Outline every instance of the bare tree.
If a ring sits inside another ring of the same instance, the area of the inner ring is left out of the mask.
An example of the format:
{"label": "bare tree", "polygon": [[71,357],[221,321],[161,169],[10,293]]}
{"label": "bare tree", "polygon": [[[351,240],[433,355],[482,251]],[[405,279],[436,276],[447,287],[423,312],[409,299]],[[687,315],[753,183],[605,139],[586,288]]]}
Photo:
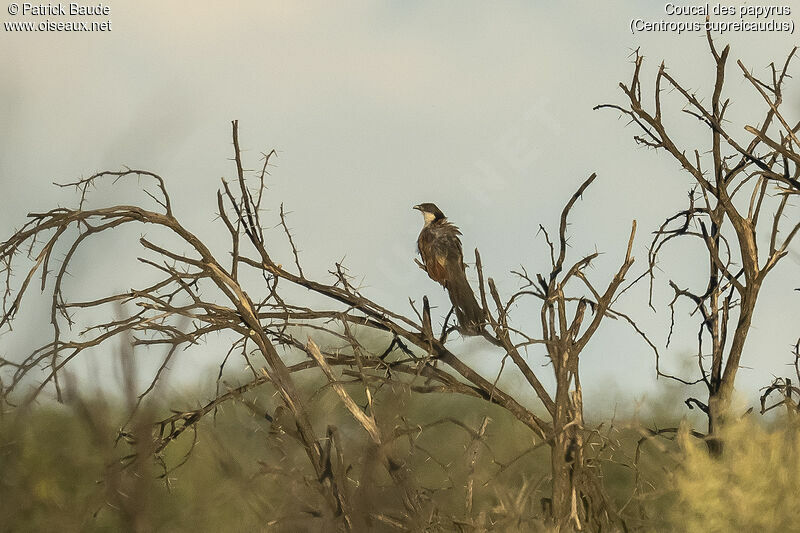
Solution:
{"label": "bare tree", "polygon": [[[217,257],[203,239],[188,230],[175,216],[164,179],[149,171],[128,169],[118,172],[102,172],[68,185],[80,191],[79,206],[29,214],[30,221],[0,246],[5,284],[1,327],[10,325],[38,272],[41,291],[50,283],[52,339],[18,362],[0,359],[0,369],[10,376],[0,391],[6,404],[35,368],[47,369],[27,402],[51,385],[61,399],[61,375],[68,364],[84,352],[121,333],[133,333],[135,346],[167,346],[166,356],[147,389],[137,396],[133,411],[154,388],[178,347],[196,343],[213,331],[234,334],[231,348],[220,364],[220,374],[233,352],[239,352],[253,376],[250,382],[219,394],[197,410],[179,411],[155,424],[153,451],[158,453],[220,405],[268,383],[282,399],[281,413],[267,416],[296,427],[289,430],[308,460],[330,515],[346,530],[357,530],[376,523],[403,529],[429,527],[436,513],[425,491],[417,485],[394,441],[410,432],[407,428],[391,427],[377,419],[372,399],[389,385],[416,394],[447,393],[476,397],[501,407],[530,429],[537,446],[550,446],[552,462],[552,519],[561,530],[616,530],[623,522],[602,487],[598,464],[584,451],[590,430],[584,426],[579,357],[604,318],[621,319],[641,333],[630,317],[612,308],[633,259],[631,255],[636,226],[634,222],[622,262],[611,280],[600,288],[586,273],[598,252],[567,263],[569,213],[596,176],[587,178],[562,210],[556,242],[541,228],[550,253],[550,273],[531,276],[522,268],[523,287],[504,300],[491,277],[485,279],[480,255],[475,252],[480,300],[489,325],[482,332],[488,350],[499,351],[500,370],[493,380],[482,376],[451,350],[448,340],[457,329],[448,325],[449,313],[437,336],[426,297],[420,307],[412,300],[413,317],[388,309],[364,295],[340,262],[330,272],[333,282],[318,282],[305,274],[282,205],[279,222],[292,253],[293,268],[286,268],[271,254],[261,217],[265,177],[273,152],[265,155],[262,167],[250,177],[242,162],[237,122],[232,122],[236,179],[223,182],[217,196],[218,213],[231,239],[226,258]],[[157,283],[92,300],[73,301],[63,291],[63,282],[75,253],[93,236],[130,223],[141,223],[167,231],[190,251],[182,254],[142,236],[143,256],[138,260],[161,275]],[[337,427],[329,425],[322,435],[314,426],[309,401],[296,382],[296,372],[318,369],[349,413],[367,434],[376,462],[395,486],[403,507],[389,510],[359,508],[359,491],[352,488],[348,472],[357,458],[348,456]],[[88,208],[86,193],[104,179],[148,178],[156,187],[145,187],[156,208],[128,205]],[[524,406],[524,391],[515,396],[497,385],[509,358],[521,373],[546,414],[542,416]],[[476,429],[460,425],[471,435],[470,474],[465,493],[465,517],[458,527],[477,528],[482,519],[472,511],[476,452],[489,420]],[[123,317],[95,324],[73,338],[66,338],[78,310],[103,309],[118,304],[128,311]],[[543,346],[556,380],[555,392],[548,391],[525,357],[529,347]],[[511,310],[528,301],[536,302],[540,316],[539,334],[526,333],[512,322]],[[368,331],[379,333],[386,348],[372,350],[359,340]],[[310,357],[289,366],[280,351],[303,351]],[[313,306],[300,304],[299,287],[320,297]],[[20,282],[11,274],[29,259]],[[67,250],[60,264],[52,265],[54,252]]]}
{"label": "bare tree", "polygon": [[[625,320],[645,337],[628,316],[611,308],[612,304],[621,292],[620,287],[633,261],[631,254],[636,228],[633,222],[624,260],[612,279],[604,289],[599,289],[588,279],[585,270],[599,254],[593,253],[582,258],[567,267],[565,263],[568,245],[566,229],[570,210],[596,177],[593,173],[568,201],[561,214],[557,243],[553,243],[544,227],[540,227],[550,251],[551,271],[547,277],[540,274],[533,280],[524,269],[517,273],[527,283],[503,305],[490,278],[489,287],[498,311],[497,319],[489,313],[489,321],[504,350],[526,377],[550,415],[552,421],[551,464],[553,479],[553,514],[559,527],[593,530],[616,523],[617,517],[610,516],[611,507],[584,457],[583,397],[579,374],[579,357],[604,317]],[[542,342],[552,364],[556,385],[555,396],[548,395],[525,362],[511,338],[511,333],[522,334],[508,323],[508,308],[515,300],[530,295],[541,300],[540,313],[542,339],[538,341],[527,338],[527,342]],[[580,282],[585,295],[572,286]],[[481,278],[482,299],[487,309]],[[591,318],[585,318],[588,307]]]}
{"label": "bare tree", "polygon": [[[640,130],[633,138],[639,145],[668,153],[689,176],[693,184],[687,207],[667,219],[656,232],[649,249],[650,305],[653,309],[653,286],[658,266],[667,244],[699,240],[702,244],[704,257],[697,262],[708,270],[701,287],[687,288],[670,279],[669,284],[674,295],[668,306],[673,317],[667,344],[674,332],[676,305],[687,303],[690,315],[697,317],[697,360],[699,378],[682,378],[664,371],[657,357],[657,374],[689,384],[703,383],[707,391],[707,399],[687,398],[686,403],[689,408],[699,407],[708,419],[707,444],[711,454],[721,454],[723,444],[716,436],[729,413],[737,372],[741,365],[759,294],[767,276],[788,252],[790,244],[800,229],[800,223],[786,216],[791,210],[790,198],[800,193],[800,157],[796,135],[800,123],[790,124],[781,109],[784,85],[796,47],[780,67],[770,63],[768,79],[758,79],[739,61],[738,70],[765,102],[752,125],[735,126],[725,117],[732,103],[724,94],[730,46],[718,51],[709,33],[707,37],[708,46],[715,65],[713,89],[708,97],[699,96],[679,82],[662,61],[655,79],[652,103],[648,104],[642,94],[641,75],[643,57],[636,50],[632,80],[619,85],[627,100],[624,105],[601,105],[596,108],[612,108],[628,118]],[[708,134],[709,148],[683,146],[671,125],[682,112]],[[669,96],[675,97],[674,117],[667,101]],[[758,246],[759,236],[768,238],[768,246]]]}

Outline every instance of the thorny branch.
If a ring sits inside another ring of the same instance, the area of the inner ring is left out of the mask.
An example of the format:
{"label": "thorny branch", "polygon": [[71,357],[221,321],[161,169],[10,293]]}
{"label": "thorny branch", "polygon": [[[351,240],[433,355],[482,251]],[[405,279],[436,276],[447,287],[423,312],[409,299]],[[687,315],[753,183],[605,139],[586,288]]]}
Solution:
{"label": "thorny branch", "polygon": [[[295,428],[290,432],[305,452],[330,511],[350,530],[357,527],[335,426],[322,438],[312,426],[309,401],[292,376],[300,371],[321,370],[345,407],[368,433],[384,469],[402,490],[404,510],[380,520],[408,525],[424,523],[425,506],[375,418],[371,399],[386,385],[415,394],[452,393],[484,399],[505,409],[535,434],[539,445],[547,443],[568,469],[553,474],[567,484],[555,505],[567,504],[566,515],[575,526],[593,521],[618,520],[597,479],[581,469],[582,455],[575,455],[583,427],[578,358],[604,318],[622,319],[647,340],[631,318],[611,307],[633,261],[634,221],[621,266],[605,288],[597,288],[584,271],[599,257],[595,252],[568,265],[568,214],[597,176],[586,178],[561,213],[557,242],[553,243],[542,227],[551,255],[551,272],[531,279],[523,267],[524,286],[505,300],[491,277],[484,277],[480,254],[475,250],[481,301],[490,327],[482,333],[490,350],[502,350],[497,360],[510,358],[545,409],[544,419],[498,385],[500,375],[489,381],[448,347],[449,312],[438,338],[434,335],[430,306],[424,296],[422,312],[411,317],[379,305],[354,286],[344,265],[336,263],[330,283],[307,277],[282,204],[279,225],[291,249],[296,272],[290,272],[272,257],[262,214],[267,168],[274,151],[265,156],[254,191],[250,188],[239,145],[238,122],[232,122],[236,176],[231,184],[224,179],[217,195],[218,214],[231,241],[224,261],[175,217],[164,179],[148,171],[126,169],[119,172],[101,172],[67,185],[80,191],[79,206],[29,214],[28,222],[0,246],[0,271],[5,277],[0,327],[10,327],[37,273],[41,277],[40,290],[50,289],[52,338],[20,361],[0,359],[0,371],[10,373],[10,381],[0,387],[1,401],[9,404],[34,370],[45,368],[44,378],[24,400],[30,403],[51,384],[60,400],[59,376],[76,357],[120,334],[132,333],[134,347],[165,346],[166,355],[146,390],[135,395],[134,412],[153,391],[177,350],[200,343],[210,333],[225,332],[232,336],[231,348],[220,363],[216,396],[197,409],[177,411],[154,425],[152,453],[157,454],[225,402],[242,399],[249,391],[268,385],[275,389]],[[142,237],[140,262],[161,277],[155,283],[91,300],[71,300],[63,282],[76,255],[85,248],[90,237],[131,224],[142,224],[181,242],[181,247],[161,245],[157,237]],[[148,178],[155,183],[155,192],[143,189],[156,207],[130,205],[90,208],[87,192],[106,180]],[[541,336],[529,334],[513,324],[511,310],[530,295],[540,303]],[[236,352],[240,353],[253,377],[249,382],[222,392],[219,387],[224,369]],[[528,348],[542,345],[556,375],[557,391],[549,391],[527,360]],[[78,323],[73,313],[105,309],[113,304],[125,311],[120,317],[90,325],[73,338],[64,337]],[[355,402],[346,384],[334,375],[334,366],[361,384],[368,400],[364,409]],[[324,298],[324,306],[300,305],[301,288]],[[358,338],[370,332],[387,342],[377,349],[366,349]],[[311,358],[288,366],[282,353],[307,353]],[[297,335],[311,331],[321,344],[300,341]],[[67,248],[56,270],[49,269],[56,253]],[[576,508],[576,497],[594,503]],[[20,282],[12,272],[25,268]],[[486,421],[475,438],[478,442],[485,431]],[[471,492],[465,500],[471,514]]]}
{"label": "thorny branch", "polygon": [[[739,61],[740,73],[766,104],[756,126],[745,124],[738,129],[724,116],[733,103],[723,95],[730,46],[719,52],[708,32],[707,41],[716,68],[710,98],[703,98],[687,88],[661,64],[655,78],[652,103],[645,102],[641,83],[643,56],[636,50],[632,80],[619,86],[627,100],[625,105],[608,104],[595,107],[613,109],[630,119],[640,133],[633,137],[638,144],[666,152],[676,160],[694,183],[687,208],[667,218],[655,233],[649,249],[647,274],[650,280],[650,305],[654,310],[653,287],[667,244],[699,239],[704,248],[707,279],[701,287],[689,288],[674,279],[668,280],[674,296],[668,305],[672,319],[667,344],[672,337],[677,304],[688,304],[689,315],[697,316],[697,379],[681,378],[664,371],[658,354],[656,360],[657,374],[688,384],[705,383],[709,398],[705,403],[692,398],[686,404],[703,407],[709,419],[709,434],[713,433],[725,417],[759,293],[766,277],[785,255],[800,229],[795,217],[787,217],[788,198],[800,192],[800,159],[796,134],[800,124],[789,121],[782,110],[784,86],[796,48],[791,51],[780,68],[770,64],[771,77],[758,79]],[[687,149],[663,120],[665,107],[672,102],[700,123],[709,136],[710,149]],[[766,234],[769,248],[758,247],[759,239]],[[662,97],[669,90],[669,99]]]}

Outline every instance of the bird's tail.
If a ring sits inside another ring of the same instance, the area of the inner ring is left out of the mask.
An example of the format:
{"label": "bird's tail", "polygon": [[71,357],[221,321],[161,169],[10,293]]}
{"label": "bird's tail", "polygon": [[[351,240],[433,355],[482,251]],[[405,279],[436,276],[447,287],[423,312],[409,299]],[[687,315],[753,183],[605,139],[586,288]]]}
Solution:
{"label": "bird's tail", "polygon": [[454,306],[455,312],[463,333],[474,335],[479,334],[482,329],[485,322],[484,313],[481,307],[476,300],[474,293],[468,282],[462,265],[451,264],[448,277],[451,282],[447,288],[451,302]]}

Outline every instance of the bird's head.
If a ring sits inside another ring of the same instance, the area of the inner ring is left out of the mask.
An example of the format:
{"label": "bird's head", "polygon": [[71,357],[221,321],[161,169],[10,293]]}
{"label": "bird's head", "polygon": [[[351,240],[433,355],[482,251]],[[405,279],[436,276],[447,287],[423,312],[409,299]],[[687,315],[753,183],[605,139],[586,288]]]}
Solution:
{"label": "bird's head", "polygon": [[417,205],[412,208],[419,210],[423,215],[426,226],[432,222],[438,220],[444,219],[446,217],[443,213],[435,204],[431,203],[422,203]]}

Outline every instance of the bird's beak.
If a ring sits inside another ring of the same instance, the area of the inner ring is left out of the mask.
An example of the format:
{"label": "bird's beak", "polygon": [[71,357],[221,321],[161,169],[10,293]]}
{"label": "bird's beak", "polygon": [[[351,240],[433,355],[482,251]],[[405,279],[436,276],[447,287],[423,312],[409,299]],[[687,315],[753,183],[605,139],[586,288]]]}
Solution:
{"label": "bird's beak", "polygon": [[416,205],[412,207],[414,208],[412,209],[421,210],[421,206],[420,205]]}

